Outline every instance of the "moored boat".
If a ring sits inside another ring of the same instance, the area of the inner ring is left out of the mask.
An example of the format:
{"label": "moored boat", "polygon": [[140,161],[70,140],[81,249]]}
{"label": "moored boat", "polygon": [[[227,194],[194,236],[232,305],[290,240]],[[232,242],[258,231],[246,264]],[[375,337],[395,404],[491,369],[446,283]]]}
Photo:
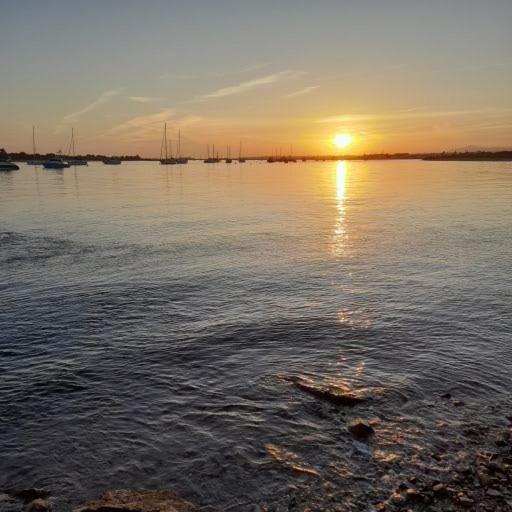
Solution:
{"label": "moored boat", "polygon": [[63,158],[54,158],[43,162],[43,164],[44,168],[49,169],[60,169],[69,168],[70,164],[62,159]]}
{"label": "moored boat", "polygon": [[121,160],[117,158],[107,158],[102,160],[103,164],[108,165],[119,165],[121,164]]}
{"label": "moored boat", "polygon": [[242,141],[240,141],[239,150],[239,155],[238,162],[241,163],[245,163],[246,161],[246,159],[242,157]]}
{"label": "moored boat", "polygon": [[[35,126],[33,126],[32,129],[32,155],[33,157],[38,156],[37,153],[35,139]],[[27,164],[30,165],[35,166],[39,166],[44,164],[44,160],[33,158],[31,160],[27,160]]]}
{"label": "moored boat", "polygon": [[[167,123],[164,123],[163,136],[161,145],[160,160],[159,160],[162,165],[174,165],[178,163],[177,159],[172,157],[172,140],[168,141],[167,136]],[[170,154],[169,156],[168,149],[168,142],[170,143]]]}
{"label": "moored boat", "polygon": [[75,145],[74,128],[72,128],[71,131],[71,138],[68,151],[68,155],[70,155],[67,160],[68,161],[70,165],[77,166],[84,166],[88,165],[88,161],[80,158],[75,155]]}
{"label": "moored boat", "polygon": [[19,166],[16,164],[8,160],[0,160],[0,171],[6,171],[19,170]]}
{"label": "moored boat", "polygon": [[88,161],[83,159],[76,158],[72,158],[68,160],[68,162],[69,164],[75,166],[86,166],[88,165]]}

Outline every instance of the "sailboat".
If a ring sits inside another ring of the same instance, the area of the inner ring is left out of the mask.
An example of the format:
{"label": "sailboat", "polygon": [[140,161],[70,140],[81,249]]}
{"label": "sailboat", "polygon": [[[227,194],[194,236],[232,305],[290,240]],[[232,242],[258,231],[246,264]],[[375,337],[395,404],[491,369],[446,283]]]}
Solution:
{"label": "sailboat", "polygon": [[217,163],[220,161],[218,157],[218,152],[216,156],[215,150],[215,146],[213,143],[212,148],[212,157],[210,157],[209,149],[209,145],[208,144],[207,149],[208,155],[206,160],[204,160],[204,163]]}
{"label": "sailboat", "polygon": [[36,154],[35,133],[35,126],[32,126],[32,153],[33,159],[27,161],[27,164],[35,166],[39,165],[43,165],[44,161],[45,160],[41,160],[35,159]]}
{"label": "sailboat", "polygon": [[161,145],[160,158],[160,163],[164,165],[172,165],[177,163],[176,159],[172,158],[172,146],[171,149],[171,156],[169,159],[168,151],[167,128],[167,123],[164,123],[163,137]]}
{"label": "sailboat", "polygon": [[83,166],[88,165],[88,164],[87,160],[76,158],[75,153],[75,145],[74,130],[72,127],[71,132],[71,139],[68,151],[68,155],[70,152],[70,158],[68,158],[68,162],[72,165],[77,166]]}
{"label": "sailboat", "polygon": [[180,164],[186,164],[188,163],[188,159],[184,157],[181,156],[181,130],[179,130],[178,133],[177,155],[177,157],[176,162]]}
{"label": "sailboat", "polygon": [[230,148],[228,145],[226,148],[226,156],[225,163],[232,163],[232,160],[230,156]]}
{"label": "sailboat", "polygon": [[245,163],[246,161],[246,159],[244,158],[242,158],[242,141],[240,141],[239,151],[239,155],[238,162],[241,163]]}
{"label": "sailboat", "polygon": [[297,160],[293,157],[293,147],[290,143],[290,155],[287,162],[296,163]]}
{"label": "sailboat", "polygon": [[204,163],[214,163],[214,158],[210,158],[210,147],[208,143],[207,146],[207,157],[204,161]]}

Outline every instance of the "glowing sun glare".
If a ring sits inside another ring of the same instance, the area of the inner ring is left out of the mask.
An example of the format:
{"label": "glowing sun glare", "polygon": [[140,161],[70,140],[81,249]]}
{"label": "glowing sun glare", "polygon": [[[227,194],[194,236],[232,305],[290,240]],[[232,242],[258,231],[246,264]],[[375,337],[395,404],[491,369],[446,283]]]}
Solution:
{"label": "glowing sun glare", "polygon": [[342,134],[337,134],[334,138],[332,142],[337,148],[342,149],[346,147],[352,143],[353,139],[351,135],[346,133]]}

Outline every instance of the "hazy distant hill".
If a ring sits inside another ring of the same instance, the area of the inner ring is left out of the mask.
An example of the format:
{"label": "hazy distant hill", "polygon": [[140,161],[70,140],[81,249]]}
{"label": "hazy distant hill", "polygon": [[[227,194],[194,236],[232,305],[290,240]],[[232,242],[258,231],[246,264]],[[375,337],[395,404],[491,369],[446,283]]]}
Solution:
{"label": "hazy distant hill", "polygon": [[489,152],[508,151],[512,150],[512,146],[506,147],[486,147],[474,145],[470,145],[460,148],[453,149],[449,152],[455,152],[459,153],[464,152]]}

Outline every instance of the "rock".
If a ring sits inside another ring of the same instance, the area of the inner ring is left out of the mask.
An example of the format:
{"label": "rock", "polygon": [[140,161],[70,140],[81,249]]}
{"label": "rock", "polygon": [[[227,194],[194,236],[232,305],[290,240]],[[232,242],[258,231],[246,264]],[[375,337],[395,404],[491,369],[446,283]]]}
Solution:
{"label": "rock", "polygon": [[500,491],[493,489],[489,489],[486,491],[487,495],[488,495],[492,497],[500,498],[502,497],[502,493]]}
{"label": "rock", "polygon": [[477,478],[481,485],[484,486],[488,485],[490,481],[490,477],[483,471],[480,470],[476,472]]}
{"label": "rock", "polygon": [[438,483],[437,484],[433,486],[433,492],[437,495],[439,496],[447,494],[447,489],[444,483]]}
{"label": "rock", "polygon": [[41,498],[37,498],[26,505],[26,512],[48,512],[52,508],[47,500]]}
{"label": "rock", "polygon": [[405,492],[405,496],[407,500],[414,503],[418,503],[424,500],[424,496],[418,491],[412,488],[408,488]]}
{"label": "rock", "polygon": [[452,396],[451,393],[448,392],[443,394],[442,393],[441,398],[446,399],[451,399]]}
{"label": "rock", "polygon": [[391,503],[395,504],[396,505],[400,505],[404,502],[404,498],[401,494],[397,493],[395,493],[391,495],[390,499]]}
{"label": "rock", "polygon": [[192,512],[196,510],[192,504],[181,499],[173,491],[125,490],[112,490],[104,492],[98,499],[87,503],[81,507],[74,512]]}
{"label": "rock", "polygon": [[453,404],[455,407],[460,407],[465,405],[465,402],[464,402],[460,400],[455,400],[454,399]]}
{"label": "rock", "polygon": [[387,508],[387,507],[386,503],[382,502],[378,503],[377,503],[375,507],[376,512],[385,512]]}
{"label": "rock", "polygon": [[315,384],[299,380],[294,381],[294,383],[297,388],[313,396],[322,400],[328,401],[337,405],[350,406],[354,406],[365,401],[365,399],[347,391],[343,391],[339,389],[323,385]]}
{"label": "rock", "polygon": [[458,503],[467,508],[471,507],[474,505],[474,501],[463,493],[458,493],[457,498]]}
{"label": "rock", "polygon": [[504,447],[507,446],[508,442],[507,442],[508,440],[503,436],[499,436],[496,440],[495,442],[496,446],[500,447]]}
{"label": "rock", "polygon": [[366,439],[374,434],[374,430],[372,426],[371,426],[361,418],[358,418],[350,422],[349,426],[349,430],[356,438],[361,439]]}
{"label": "rock", "polygon": [[45,499],[49,497],[49,492],[43,489],[39,488],[30,488],[11,492],[10,494],[19,499],[24,501],[26,504],[33,501],[37,499]]}

